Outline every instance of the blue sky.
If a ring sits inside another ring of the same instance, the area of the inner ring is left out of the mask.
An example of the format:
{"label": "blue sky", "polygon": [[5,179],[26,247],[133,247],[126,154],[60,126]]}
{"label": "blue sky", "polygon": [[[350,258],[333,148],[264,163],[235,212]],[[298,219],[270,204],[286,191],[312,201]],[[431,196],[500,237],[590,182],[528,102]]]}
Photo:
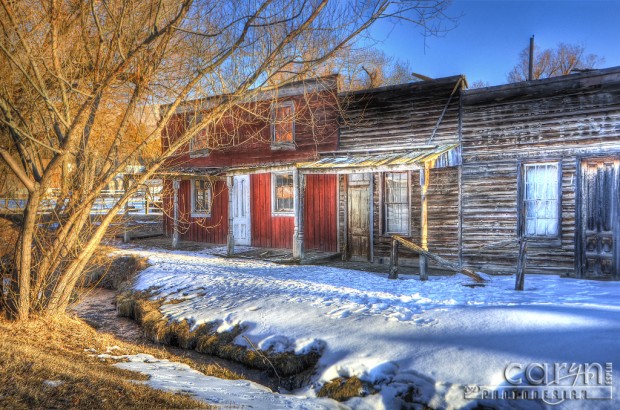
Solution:
{"label": "blue sky", "polygon": [[553,48],[560,42],[583,45],[588,53],[593,53],[606,59],[600,67],[620,66],[620,0],[454,0],[447,14],[458,18],[456,28],[439,37],[429,37],[424,39],[419,30],[408,24],[401,23],[394,25],[386,22],[376,25],[372,31],[373,38],[380,42],[375,46],[382,49],[388,54],[409,62],[413,71],[434,78],[464,73],[470,83],[480,80],[493,85],[506,83],[506,75],[517,62],[519,52],[529,44],[529,38],[534,35],[537,48]]}

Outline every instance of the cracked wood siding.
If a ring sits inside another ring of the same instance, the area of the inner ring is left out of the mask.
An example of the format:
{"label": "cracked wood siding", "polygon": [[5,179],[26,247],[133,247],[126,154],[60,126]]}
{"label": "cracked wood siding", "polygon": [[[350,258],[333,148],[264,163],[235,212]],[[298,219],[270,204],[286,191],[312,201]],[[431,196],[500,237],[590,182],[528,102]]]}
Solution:
{"label": "cracked wood siding", "polygon": [[[430,170],[430,183],[428,191],[429,215],[428,226],[429,242],[429,251],[450,260],[457,261],[459,244],[458,229],[459,222],[458,207],[458,173],[455,167]],[[373,181],[374,185],[373,196],[373,244],[375,261],[388,263],[390,256],[391,236],[383,234],[383,211],[381,198],[382,192],[382,173],[375,173]],[[410,176],[411,184],[410,188],[411,192],[410,214],[411,222],[411,235],[402,235],[416,243],[420,243],[421,194],[419,171],[413,171]],[[346,224],[345,214],[346,208],[346,176],[339,176],[339,211],[338,215],[340,227],[339,238],[341,246],[339,251],[344,253],[345,231],[342,227]],[[417,255],[403,247],[400,251],[401,259],[408,259],[417,260]],[[435,267],[434,263],[430,262],[429,267]]]}
{"label": "cracked wood siding", "polygon": [[340,94],[343,114],[339,140],[339,151],[358,150],[366,149],[370,151],[377,148],[414,149],[418,146],[428,145],[428,141],[448,101],[450,103],[433,139],[431,145],[438,145],[458,142],[458,119],[460,90],[456,90],[450,101],[451,94],[462,77],[456,76],[426,82],[422,81],[405,85],[391,86],[371,90]]}
{"label": "cracked wood siding", "polygon": [[573,274],[575,270],[576,201],[577,165],[578,157],[607,156],[620,151],[620,72],[616,69],[533,82],[466,91],[463,97],[462,156],[463,211],[462,232],[462,249],[464,262],[485,271],[510,274],[515,272],[519,245],[487,248],[502,241],[517,239],[518,210],[520,201],[518,191],[520,163],[559,162],[561,169],[561,227],[559,240],[531,240],[528,248],[527,272]]}

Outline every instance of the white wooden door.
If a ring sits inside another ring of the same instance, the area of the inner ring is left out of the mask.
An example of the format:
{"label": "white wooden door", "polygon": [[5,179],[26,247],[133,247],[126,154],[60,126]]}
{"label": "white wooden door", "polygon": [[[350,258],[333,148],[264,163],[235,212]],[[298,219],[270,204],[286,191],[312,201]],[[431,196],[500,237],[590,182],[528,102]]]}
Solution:
{"label": "white wooden door", "polygon": [[251,236],[250,223],[251,219],[250,208],[250,180],[249,175],[234,176],[233,195],[233,231],[235,243],[237,245],[251,245]]}

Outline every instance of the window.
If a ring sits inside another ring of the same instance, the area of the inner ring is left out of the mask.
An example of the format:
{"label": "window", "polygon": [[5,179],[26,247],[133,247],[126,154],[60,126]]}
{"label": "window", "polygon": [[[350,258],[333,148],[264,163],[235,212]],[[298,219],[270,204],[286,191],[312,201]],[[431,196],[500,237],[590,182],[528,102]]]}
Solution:
{"label": "window", "polygon": [[386,173],[384,179],[385,183],[384,196],[384,207],[385,233],[388,234],[394,233],[409,234],[410,218],[409,189],[408,173]]}
{"label": "window", "polygon": [[272,146],[293,146],[294,142],[294,134],[295,130],[294,117],[294,106],[292,102],[285,102],[273,106],[271,115],[272,119],[271,132],[271,138]]}
{"label": "window", "polygon": [[293,176],[292,172],[287,174],[272,174],[272,206],[274,214],[286,214],[288,215],[293,214],[294,210],[293,200],[294,196],[294,187]]}
{"label": "window", "polygon": [[541,164],[524,164],[524,182],[523,199],[525,210],[524,214],[525,220],[524,228],[526,237],[558,237],[559,233],[559,192],[558,163],[543,163]]}
{"label": "window", "polygon": [[197,216],[206,217],[210,216],[211,210],[212,197],[212,193],[210,181],[206,180],[192,180],[192,216]]}
{"label": "window", "polygon": [[190,154],[197,156],[204,156],[208,155],[210,151],[208,142],[207,133],[205,129],[203,129],[195,136],[191,139],[190,146]]}

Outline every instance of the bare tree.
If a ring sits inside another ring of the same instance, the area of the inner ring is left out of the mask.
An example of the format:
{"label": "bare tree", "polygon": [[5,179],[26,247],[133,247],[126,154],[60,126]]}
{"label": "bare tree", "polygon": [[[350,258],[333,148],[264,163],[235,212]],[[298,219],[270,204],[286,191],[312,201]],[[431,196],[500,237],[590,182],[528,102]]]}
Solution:
{"label": "bare tree", "polygon": [[[448,3],[442,0],[392,2],[387,0],[351,1],[305,0],[265,0],[254,2],[229,1],[175,0],[37,0],[26,2],[0,1],[0,158],[28,192],[14,253],[14,266],[8,308],[12,318],[24,320],[33,314],[53,314],[64,311],[86,265],[111,223],[130,197],[174,154],[187,145],[202,129],[219,120],[226,111],[256,94],[308,76],[379,18],[399,16],[429,29],[434,20],[440,18]],[[102,190],[129,165],[136,163],[142,157],[145,169],[136,182],[96,224],[91,221],[90,209]],[[161,156],[146,153],[187,100],[207,102],[209,110],[203,110]],[[158,121],[150,128],[143,128],[145,107],[162,104]],[[60,188],[51,208],[42,205],[52,188]],[[217,100],[201,97],[225,95]]]}
{"label": "bare tree", "polygon": [[[559,43],[556,49],[551,49],[535,50],[533,79],[541,79],[570,74],[572,71],[582,69],[591,69],[603,63],[604,59],[594,54],[586,54],[585,47],[578,45]],[[527,80],[529,71],[529,47],[527,47],[519,53],[519,62],[512,70],[507,77],[509,83],[513,83]]]}

